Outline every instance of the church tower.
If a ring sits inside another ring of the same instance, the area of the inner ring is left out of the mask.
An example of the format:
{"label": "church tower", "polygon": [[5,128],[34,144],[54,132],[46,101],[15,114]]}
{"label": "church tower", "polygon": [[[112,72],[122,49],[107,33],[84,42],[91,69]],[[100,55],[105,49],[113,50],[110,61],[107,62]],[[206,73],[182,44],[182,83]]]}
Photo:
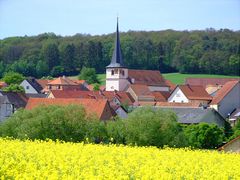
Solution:
{"label": "church tower", "polygon": [[115,90],[120,91],[124,91],[129,83],[128,78],[128,70],[124,64],[124,63],[121,52],[120,42],[118,24],[118,19],[117,21],[116,39],[115,42],[115,49],[114,49],[112,57],[111,62],[106,68],[106,91],[113,91]]}

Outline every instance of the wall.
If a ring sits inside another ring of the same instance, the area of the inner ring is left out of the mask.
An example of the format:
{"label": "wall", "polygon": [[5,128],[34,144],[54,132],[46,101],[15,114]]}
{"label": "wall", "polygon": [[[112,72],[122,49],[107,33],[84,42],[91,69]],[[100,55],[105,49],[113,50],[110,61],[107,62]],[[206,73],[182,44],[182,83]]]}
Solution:
{"label": "wall", "polygon": [[152,91],[165,91],[169,92],[169,87],[165,87],[155,86],[148,86],[149,90]]}
{"label": "wall", "polygon": [[239,152],[240,154],[240,138],[237,139],[231,143],[230,143],[226,146],[224,147],[224,151],[229,152]]}
{"label": "wall", "polygon": [[228,113],[231,113],[235,108],[239,108],[240,106],[240,83],[238,83],[223,99],[218,105],[218,112],[225,118],[229,117],[228,116]]}
{"label": "wall", "polygon": [[[128,69],[120,68],[121,69],[115,68],[108,68],[110,69],[106,69],[106,91],[113,91],[115,90],[120,91],[124,91],[129,83],[127,79],[128,75]],[[121,73],[120,72],[120,71],[124,71],[124,75]],[[114,70],[114,75],[112,75],[112,70]]]}
{"label": "wall", "polygon": [[[25,89],[25,93],[38,94],[38,92],[26,81],[28,80],[24,80],[20,85],[21,86]],[[28,86],[28,90],[27,88]]]}
{"label": "wall", "polygon": [[120,107],[115,111],[119,117],[123,118],[127,118],[128,116],[126,112]]}
{"label": "wall", "polygon": [[183,103],[181,102],[185,103],[188,103],[189,101],[187,98],[180,89],[178,86],[168,99],[168,102],[176,102]]}

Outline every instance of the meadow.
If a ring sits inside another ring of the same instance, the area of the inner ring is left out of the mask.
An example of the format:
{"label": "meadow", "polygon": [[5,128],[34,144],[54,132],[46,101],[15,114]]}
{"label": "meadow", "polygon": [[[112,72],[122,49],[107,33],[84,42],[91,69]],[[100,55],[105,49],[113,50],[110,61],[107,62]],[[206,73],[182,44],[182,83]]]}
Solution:
{"label": "meadow", "polygon": [[98,145],[79,143],[71,143],[47,141],[25,141],[5,139],[0,139],[0,175],[1,179],[240,179],[240,173],[239,169],[240,165],[240,154],[229,154],[216,151],[195,150],[185,149],[171,149],[169,148],[159,149],[155,147],[135,147],[119,145]]}

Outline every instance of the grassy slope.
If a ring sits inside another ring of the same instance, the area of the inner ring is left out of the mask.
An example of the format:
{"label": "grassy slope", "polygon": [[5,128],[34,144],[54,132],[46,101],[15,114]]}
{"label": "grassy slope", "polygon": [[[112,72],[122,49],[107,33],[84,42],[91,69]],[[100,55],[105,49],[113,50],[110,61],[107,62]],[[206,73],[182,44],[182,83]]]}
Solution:
{"label": "grassy slope", "polygon": [[240,76],[232,76],[218,75],[202,74],[188,74],[172,73],[165,73],[167,74],[163,74],[164,78],[169,80],[176,84],[184,84],[186,78],[190,78],[188,77],[195,78],[240,78]]}
{"label": "grassy slope", "polygon": [[[233,76],[217,75],[201,74],[188,74],[172,73],[167,73],[162,75],[165,77],[163,78],[167,79],[176,84],[183,84],[185,80],[185,78],[191,77],[196,78],[240,78],[240,76]],[[100,83],[101,85],[105,85],[105,81],[106,75],[104,74],[98,74],[98,79],[99,77]],[[77,76],[73,76],[70,78],[77,79]]]}

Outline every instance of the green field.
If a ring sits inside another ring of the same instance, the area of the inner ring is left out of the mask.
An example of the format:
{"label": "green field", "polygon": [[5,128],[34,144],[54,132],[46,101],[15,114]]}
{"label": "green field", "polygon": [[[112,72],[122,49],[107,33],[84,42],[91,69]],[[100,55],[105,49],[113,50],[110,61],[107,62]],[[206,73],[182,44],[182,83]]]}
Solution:
{"label": "green field", "polygon": [[218,75],[202,74],[188,74],[172,73],[167,73],[162,75],[165,77],[163,78],[167,79],[176,84],[184,84],[186,78],[191,78],[189,77],[194,78],[240,78],[240,76],[232,76]]}
{"label": "green field", "polygon": [[[240,76],[232,76],[218,75],[202,74],[188,74],[172,73],[167,73],[165,74],[161,74],[163,75],[165,79],[167,79],[176,84],[184,84],[186,78],[192,77],[193,78],[240,78]],[[103,85],[105,85],[106,74],[98,74],[98,79],[100,80],[100,84]],[[70,78],[76,79],[77,77],[78,76],[73,76]]]}

